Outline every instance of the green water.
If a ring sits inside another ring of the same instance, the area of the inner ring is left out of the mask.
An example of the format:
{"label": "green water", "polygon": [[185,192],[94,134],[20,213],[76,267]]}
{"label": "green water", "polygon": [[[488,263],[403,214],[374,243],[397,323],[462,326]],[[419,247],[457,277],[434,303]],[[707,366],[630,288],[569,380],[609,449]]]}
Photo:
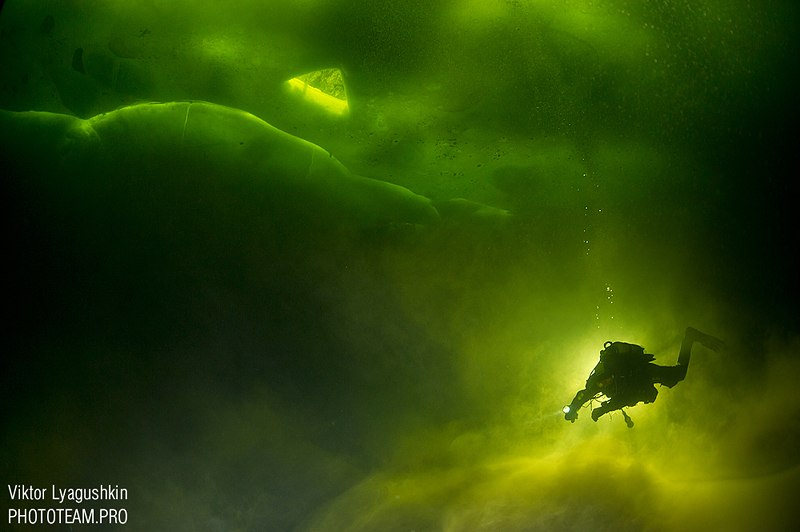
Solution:
{"label": "green water", "polygon": [[[795,381],[800,368],[797,270],[797,43],[798,7],[791,1],[455,0],[310,0],[215,2],[8,0],[0,13],[0,155],[6,204],[6,322],[10,338],[2,361],[2,477],[5,481],[3,528],[35,529],[7,512],[30,508],[125,509],[125,525],[62,523],[53,530],[449,530],[794,530],[800,523],[795,501],[800,490],[800,406]],[[626,409],[636,426],[629,430],[618,412],[593,423],[586,408],[572,425],[560,411],[583,386],[606,339],[640,343],[663,365],[674,364],[687,325],[724,339],[720,353],[696,345],[685,382],[660,390],[656,403]],[[50,496],[60,489],[117,485],[128,490],[126,500],[59,503]],[[48,488],[45,500],[18,500],[14,485]]]}

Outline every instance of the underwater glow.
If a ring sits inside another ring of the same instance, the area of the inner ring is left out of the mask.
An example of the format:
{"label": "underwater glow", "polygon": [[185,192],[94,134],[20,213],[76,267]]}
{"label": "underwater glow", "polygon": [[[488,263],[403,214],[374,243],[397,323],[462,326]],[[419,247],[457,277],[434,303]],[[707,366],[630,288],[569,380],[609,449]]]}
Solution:
{"label": "underwater glow", "polygon": [[286,83],[291,93],[300,96],[306,102],[320,107],[333,115],[344,116],[349,110],[343,79],[341,73],[338,69],[326,69],[290,79]]}

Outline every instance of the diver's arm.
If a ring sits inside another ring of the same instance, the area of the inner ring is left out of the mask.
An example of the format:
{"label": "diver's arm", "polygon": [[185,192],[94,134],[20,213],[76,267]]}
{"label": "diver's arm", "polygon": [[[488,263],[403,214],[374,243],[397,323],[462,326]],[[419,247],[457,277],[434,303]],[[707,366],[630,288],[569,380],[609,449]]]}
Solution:
{"label": "diver's arm", "polygon": [[578,410],[596,394],[590,393],[586,388],[577,392],[575,396],[569,405],[564,407],[565,419],[574,422],[578,416]]}
{"label": "diver's arm", "polygon": [[601,360],[595,367],[590,374],[586,382],[585,388],[577,392],[570,404],[564,407],[563,411],[565,415],[565,419],[574,422],[578,416],[578,411],[584,404],[592,399],[602,391],[602,389],[599,383],[602,376],[606,375],[606,370]]}

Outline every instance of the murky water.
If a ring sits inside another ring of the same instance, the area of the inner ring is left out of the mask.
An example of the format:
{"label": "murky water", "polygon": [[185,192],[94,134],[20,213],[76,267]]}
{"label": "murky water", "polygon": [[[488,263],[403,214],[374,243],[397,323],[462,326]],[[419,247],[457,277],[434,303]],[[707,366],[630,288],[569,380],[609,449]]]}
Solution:
{"label": "murky water", "polygon": [[[3,363],[2,450],[8,526],[23,531],[54,516],[54,529],[213,530],[791,530],[797,527],[799,404],[794,382],[798,370],[797,259],[796,27],[800,13],[793,2],[468,1],[244,1],[231,5],[198,1],[60,2],[10,0],[0,12],[0,160],[6,170],[7,302],[10,337]],[[587,407],[569,424],[561,410],[583,386],[607,339],[644,345],[660,365],[675,365],[687,325],[723,339],[719,352],[695,344],[686,381],[660,389],[656,402],[625,409],[636,425],[629,430],[618,410],[593,422]],[[52,499],[61,489],[126,488],[93,492],[98,500]]]}

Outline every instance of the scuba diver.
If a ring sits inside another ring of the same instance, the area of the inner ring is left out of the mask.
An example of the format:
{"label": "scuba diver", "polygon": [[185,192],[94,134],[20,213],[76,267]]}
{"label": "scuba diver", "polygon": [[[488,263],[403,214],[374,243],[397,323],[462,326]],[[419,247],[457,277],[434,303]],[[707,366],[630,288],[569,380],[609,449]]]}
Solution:
{"label": "scuba diver", "polygon": [[578,416],[578,411],[586,403],[603,395],[609,398],[591,411],[591,417],[595,422],[602,415],[615,410],[620,410],[628,427],[633,428],[633,421],[622,409],[640,402],[649,403],[654,402],[658,392],[653,384],[661,384],[671,388],[684,379],[686,375],[693,344],[697,342],[714,351],[718,351],[725,345],[721,340],[688,326],[682,343],[676,366],[660,366],[653,363],[655,356],[645,353],[643,347],[623,342],[605,342],[604,349],[600,351],[600,360],[587,379],[585,389],[578,391],[571,403],[563,409],[565,419],[574,422]]}

